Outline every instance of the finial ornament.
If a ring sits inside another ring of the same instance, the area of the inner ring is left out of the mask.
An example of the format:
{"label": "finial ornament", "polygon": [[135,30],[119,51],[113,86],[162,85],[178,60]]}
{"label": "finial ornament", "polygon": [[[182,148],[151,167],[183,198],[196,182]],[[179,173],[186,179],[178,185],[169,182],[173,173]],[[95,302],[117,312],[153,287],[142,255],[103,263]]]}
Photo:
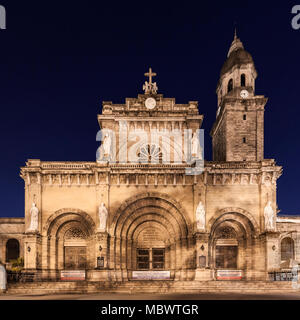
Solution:
{"label": "finial ornament", "polygon": [[158,89],[156,82],[153,83],[152,81],[152,77],[155,77],[157,75],[154,71],[153,73],[151,68],[149,68],[149,72],[145,73],[144,75],[147,77],[149,77],[149,83],[147,80],[143,86],[143,90],[145,91],[145,94],[156,94]]}
{"label": "finial ornament", "polygon": [[237,29],[235,26],[234,37],[234,38],[230,47],[227,57],[229,57],[231,53],[240,49],[244,49],[243,43],[241,41],[238,37],[237,34]]}

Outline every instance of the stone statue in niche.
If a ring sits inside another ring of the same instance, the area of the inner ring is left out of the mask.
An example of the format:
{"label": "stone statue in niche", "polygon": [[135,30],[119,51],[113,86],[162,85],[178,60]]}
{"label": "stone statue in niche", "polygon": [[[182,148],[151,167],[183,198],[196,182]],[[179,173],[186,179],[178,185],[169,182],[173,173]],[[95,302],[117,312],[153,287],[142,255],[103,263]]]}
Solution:
{"label": "stone statue in niche", "polygon": [[39,212],[38,208],[37,208],[35,203],[33,202],[32,206],[30,210],[30,215],[31,219],[30,221],[30,225],[28,229],[28,231],[36,231],[38,230],[38,226]]}
{"label": "stone statue in niche", "polygon": [[197,230],[200,231],[204,231],[205,229],[205,209],[201,201],[200,201],[197,208],[196,212],[196,216]]}
{"label": "stone statue in niche", "polygon": [[105,134],[103,142],[103,154],[104,158],[106,158],[110,156],[111,152],[111,145],[112,141],[110,136],[107,132],[107,134]]}
{"label": "stone statue in niche", "polygon": [[201,148],[199,140],[199,138],[196,132],[195,132],[192,137],[191,144],[191,154],[193,158],[197,158],[201,159]]}
{"label": "stone statue in niche", "polygon": [[265,208],[264,209],[265,227],[266,230],[273,230],[275,229],[274,222],[274,210],[273,210],[271,205],[271,201],[268,201],[268,202]]}
{"label": "stone statue in niche", "polygon": [[107,208],[106,208],[104,203],[102,202],[100,206],[99,207],[99,212],[98,210],[99,218],[99,231],[105,232],[106,230],[106,226],[108,214]]}

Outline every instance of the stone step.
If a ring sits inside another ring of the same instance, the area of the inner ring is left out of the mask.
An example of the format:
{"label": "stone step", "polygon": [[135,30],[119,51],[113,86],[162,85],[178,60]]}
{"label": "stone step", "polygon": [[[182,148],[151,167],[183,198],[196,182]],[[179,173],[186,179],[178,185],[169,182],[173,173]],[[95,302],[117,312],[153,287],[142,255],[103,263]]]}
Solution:
{"label": "stone step", "polygon": [[291,282],[266,282],[260,281],[256,282],[222,281],[211,281],[203,282],[195,281],[191,282],[187,281],[170,282],[148,281],[131,281],[114,283],[110,282],[88,282],[84,281],[80,282],[60,282],[44,282],[22,283],[9,284],[8,289],[8,293],[32,293],[37,294],[48,293],[93,293],[100,292],[137,293],[180,293],[215,292],[267,292],[280,292],[284,291],[295,292]]}

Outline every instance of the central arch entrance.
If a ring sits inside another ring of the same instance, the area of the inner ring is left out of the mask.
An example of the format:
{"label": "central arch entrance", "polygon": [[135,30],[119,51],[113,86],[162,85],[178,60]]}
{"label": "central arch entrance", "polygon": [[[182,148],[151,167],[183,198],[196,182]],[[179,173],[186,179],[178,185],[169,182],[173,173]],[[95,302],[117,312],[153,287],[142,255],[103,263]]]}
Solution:
{"label": "central arch entrance", "polygon": [[169,279],[181,279],[183,280],[194,277],[188,273],[188,269],[193,269],[194,258],[193,252],[189,252],[189,247],[193,247],[190,242],[194,240],[188,237],[191,232],[188,227],[187,216],[179,204],[170,197],[166,195],[157,193],[148,193],[136,196],[126,201],[119,209],[114,216],[110,230],[112,236],[110,245],[111,249],[109,263],[111,269],[116,269],[116,277],[124,280],[133,278],[133,273],[137,274],[136,270],[152,273],[165,271],[165,274],[169,274]]}
{"label": "central arch entrance", "polygon": [[135,253],[136,257],[132,257],[133,261],[136,262],[134,269],[139,270],[164,270],[170,268],[170,249],[168,241],[168,234],[165,229],[155,222],[151,223],[147,222],[147,223],[141,225],[141,230],[136,232],[133,243],[133,248],[132,252]]}

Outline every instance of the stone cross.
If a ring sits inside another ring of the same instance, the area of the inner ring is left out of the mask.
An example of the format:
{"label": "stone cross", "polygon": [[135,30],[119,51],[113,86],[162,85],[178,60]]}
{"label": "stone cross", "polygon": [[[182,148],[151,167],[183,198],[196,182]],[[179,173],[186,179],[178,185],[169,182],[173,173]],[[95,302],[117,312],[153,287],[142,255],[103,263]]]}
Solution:
{"label": "stone cross", "polygon": [[147,77],[149,77],[149,84],[151,87],[152,83],[152,77],[156,76],[157,74],[151,71],[153,70],[150,68],[149,67],[149,72],[145,73],[144,75]]}

